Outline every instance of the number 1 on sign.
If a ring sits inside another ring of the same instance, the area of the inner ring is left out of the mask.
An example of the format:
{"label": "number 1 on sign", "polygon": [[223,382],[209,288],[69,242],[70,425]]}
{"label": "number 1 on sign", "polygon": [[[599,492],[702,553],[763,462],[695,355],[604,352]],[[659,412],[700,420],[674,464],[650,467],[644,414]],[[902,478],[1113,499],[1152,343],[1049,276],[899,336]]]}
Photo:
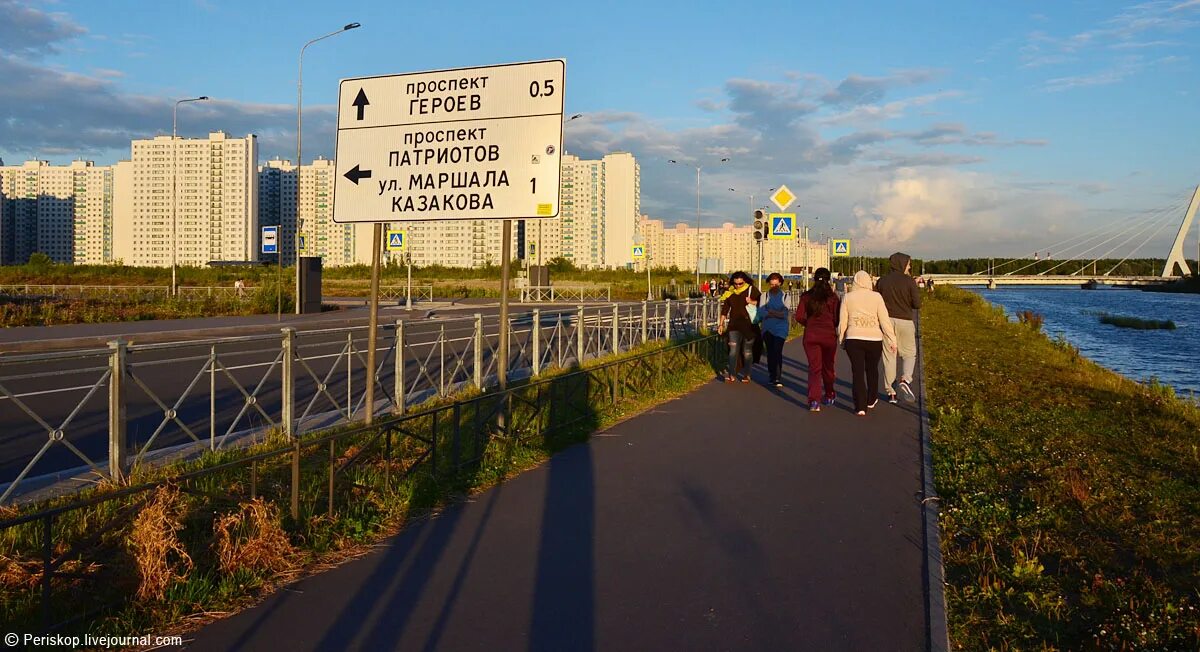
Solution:
{"label": "number 1 on sign", "polygon": [[536,177],[531,179],[532,193],[536,195]]}

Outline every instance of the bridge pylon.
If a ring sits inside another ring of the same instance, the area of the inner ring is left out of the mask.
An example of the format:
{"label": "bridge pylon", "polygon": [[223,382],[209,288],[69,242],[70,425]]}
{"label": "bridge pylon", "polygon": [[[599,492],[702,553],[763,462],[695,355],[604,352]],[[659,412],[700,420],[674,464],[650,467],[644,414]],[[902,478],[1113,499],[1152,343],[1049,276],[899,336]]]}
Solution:
{"label": "bridge pylon", "polygon": [[[1174,276],[1174,269],[1177,264],[1181,271],[1181,275],[1190,275],[1191,271],[1186,261],[1183,248],[1186,235],[1195,217],[1197,210],[1200,205],[1200,186],[1197,186],[1179,230],[1174,241],[1161,276],[1165,277]],[[1197,256],[1200,257],[1200,251]]]}

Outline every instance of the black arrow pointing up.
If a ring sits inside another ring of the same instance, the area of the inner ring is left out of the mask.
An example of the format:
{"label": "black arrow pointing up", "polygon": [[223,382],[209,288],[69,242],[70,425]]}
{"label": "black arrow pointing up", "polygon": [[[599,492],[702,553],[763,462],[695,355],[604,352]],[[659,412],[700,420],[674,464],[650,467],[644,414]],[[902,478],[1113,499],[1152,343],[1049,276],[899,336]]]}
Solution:
{"label": "black arrow pointing up", "polygon": [[357,108],[357,120],[362,121],[364,118],[364,111],[366,106],[370,104],[364,91],[361,87],[352,105]]}
{"label": "black arrow pointing up", "polygon": [[348,179],[358,186],[360,179],[372,178],[372,170],[360,170],[359,165],[356,165],[343,176]]}

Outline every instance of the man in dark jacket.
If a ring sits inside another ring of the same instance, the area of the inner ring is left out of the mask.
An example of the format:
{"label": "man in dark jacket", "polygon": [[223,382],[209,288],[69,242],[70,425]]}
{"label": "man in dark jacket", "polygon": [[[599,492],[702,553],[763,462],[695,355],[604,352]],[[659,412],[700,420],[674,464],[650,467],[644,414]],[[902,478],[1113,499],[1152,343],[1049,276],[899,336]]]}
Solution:
{"label": "man in dark jacket", "polygon": [[900,394],[908,401],[915,401],[916,397],[911,387],[916,361],[916,351],[914,313],[920,308],[921,300],[919,288],[911,275],[911,257],[906,254],[897,252],[889,257],[891,271],[876,282],[876,291],[882,295],[897,336],[897,350],[893,352],[885,348],[883,354],[886,388],[890,402],[896,403],[897,357],[901,358],[901,370],[898,386]]}

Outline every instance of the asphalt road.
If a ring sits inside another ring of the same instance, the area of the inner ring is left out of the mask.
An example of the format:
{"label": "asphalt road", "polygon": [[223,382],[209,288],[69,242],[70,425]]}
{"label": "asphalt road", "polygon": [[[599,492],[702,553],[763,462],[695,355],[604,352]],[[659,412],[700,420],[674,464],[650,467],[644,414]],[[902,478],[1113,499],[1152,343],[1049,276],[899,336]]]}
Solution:
{"label": "asphalt road", "polygon": [[[187,635],[189,650],[873,650],[924,650],[927,646],[921,508],[916,496],[922,488],[918,412],[914,404],[889,405],[884,401],[864,419],[851,414],[846,356],[839,354],[839,405],[810,415],[803,406],[806,372],[799,342],[787,346],[786,389],[779,393],[759,385],[713,383],[616,426],[532,470],[429,519],[413,523],[365,557],[285,587],[255,607]],[[754,379],[766,380],[761,365]]]}
{"label": "asphalt road", "polygon": [[[215,355],[225,369],[212,374],[204,370],[212,350],[210,346],[190,343],[131,350],[128,360],[132,371],[126,390],[126,418],[129,455],[143,449],[156,450],[193,441],[187,430],[204,442],[233,433],[267,427],[279,419],[281,408],[281,336],[276,332],[218,346]],[[0,397],[0,490],[24,471],[29,479],[85,466],[84,456],[102,468],[107,469],[108,414],[107,355],[103,351],[90,356],[22,364],[0,357]],[[395,318],[405,318],[405,376],[410,395],[443,383],[468,382],[473,378],[473,355],[468,352],[460,367],[459,358],[471,345],[474,329],[473,313],[482,313],[488,345],[484,347],[484,369],[494,371],[493,351],[498,347],[499,320],[497,307],[475,306],[460,310],[437,311],[429,319],[402,311],[383,311],[379,348],[377,400],[392,398],[395,364],[389,350],[393,343]],[[363,408],[367,330],[321,329],[323,321],[308,321],[297,337],[298,351],[305,364],[295,364],[297,417],[302,420],[302,430],[327,422],[312,419],[352,405],[357,412]],[[542,340],[556,359],[574,356],[575,339],[561,336],[574,328],[575,306],[542,306]],[[510,368],[528,367],[530,334],[514,335]],[[514,331],[530,331],[529,307],[514,307]],[[348,370],[344,353],[349,337],[356,353]],[[633,310],[640,320],[640,306],[623,305],[623,311]],[[63,439],[46,445],[60,428]],[[176,410],[176,420],[166,418],[166,409]],[[562,313],[559,336],[554,328]],[[604,309],[605,319],[611,319],[611,308]],[[253,396],[255,405],[249,405],[245,394]],[[438,343],[444,328],[446,343]],[[41,458],[26,470],[41,450]],[[605,338],[612,329],[602,328]]]}

